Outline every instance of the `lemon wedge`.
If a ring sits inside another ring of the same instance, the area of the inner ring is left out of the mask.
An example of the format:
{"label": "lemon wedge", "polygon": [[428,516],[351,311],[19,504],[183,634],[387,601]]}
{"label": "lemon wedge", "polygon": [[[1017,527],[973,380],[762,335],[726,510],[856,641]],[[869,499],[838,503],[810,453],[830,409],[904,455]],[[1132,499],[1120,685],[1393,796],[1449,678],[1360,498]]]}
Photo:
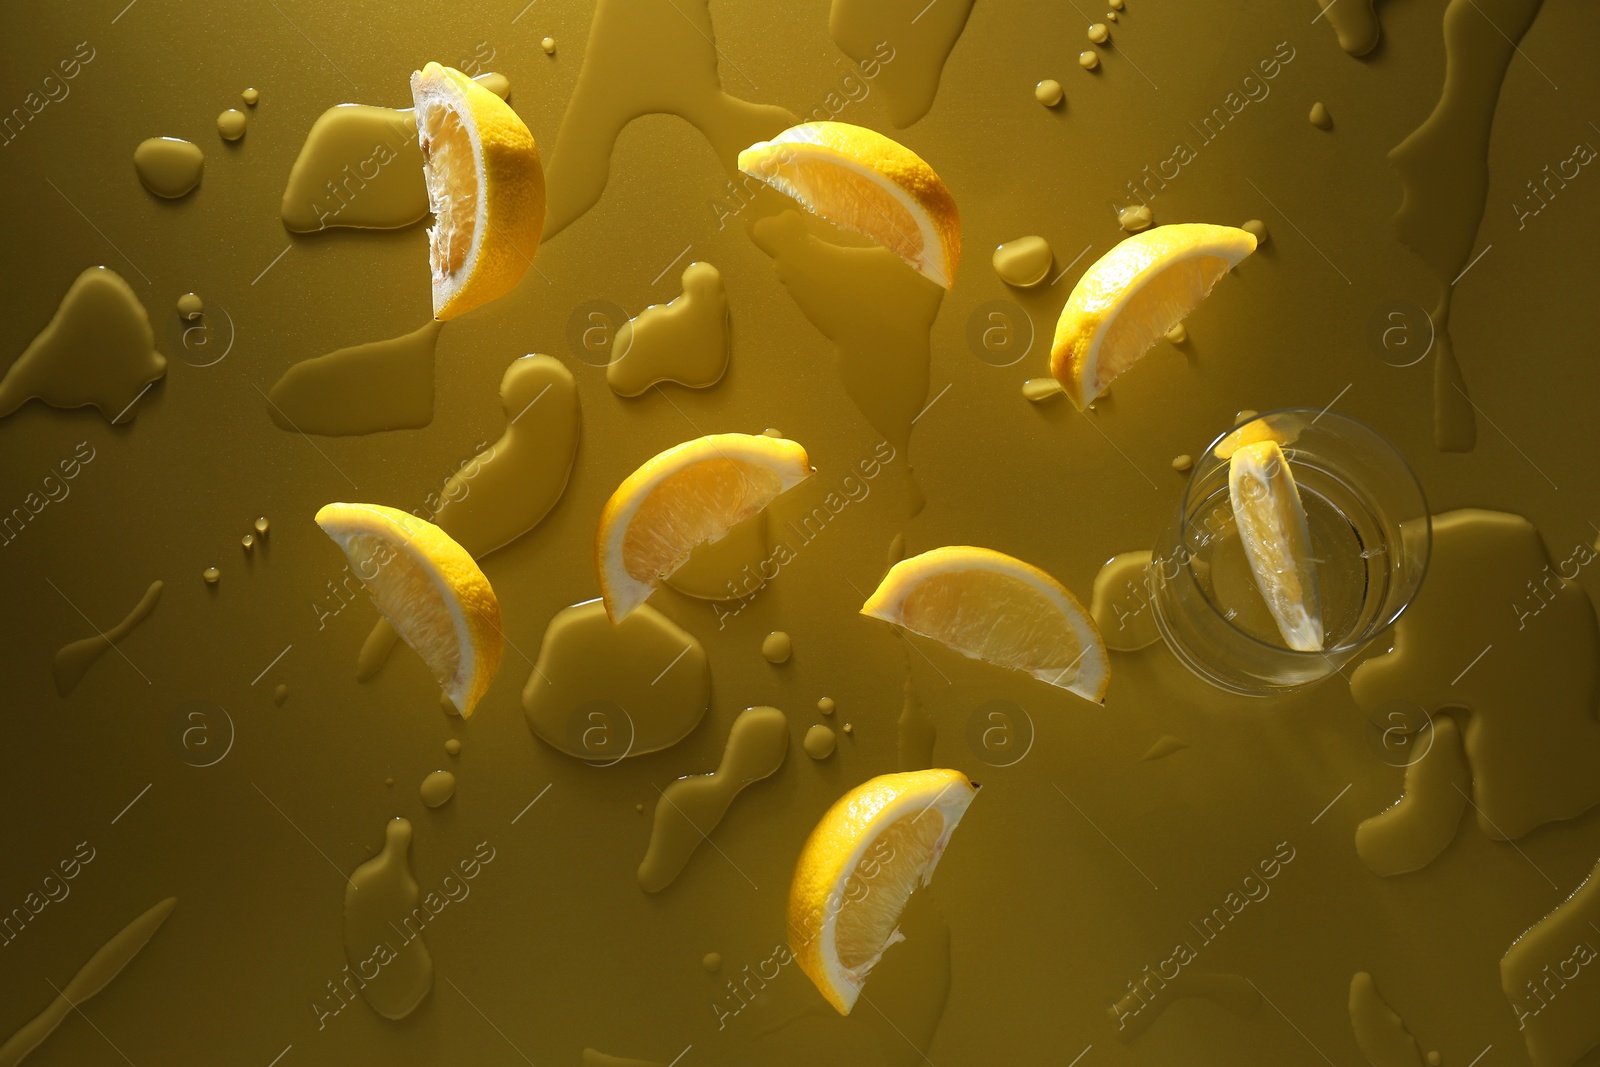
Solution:
{"label": "lemon wedge", "polygon": [[1256,237],[1241,228],[1200,224],[1176,224],[1152,228],[1122,241],[1083,273],[1058,319],[1051,356],[1051,372],[1074,402],[1082,410],[1206,297],[1217,280],[1256,249]]}
{"label": "lemon wedge", "polygon": [[1109,679],[1109,664],[1105,646],[1094,620],[1074,595],[1045,571],[1008,555],[984,547],[954,546],[935,549],[895,564],[859,611],[934,639],[971,658],[1027,672],[1037,678],[1096,702],[1103,701]]}
{"label": "lemon wedge", "polygon": [[1213,448],[1213,453],[1217,459],[1228,460],[1239,447],[1256,442],[1270,440],[1283,447],[1296,443],[1300,434],[1310,425],[1305,417],[1297,413],[1276,413],[1250,419],[1237,427],[1218,441]]}
{"label": "lemon wedge", "polygon": [[1236,525],[1253,577],[1288,647],[1298,651],[1320,652],[1324,646],[1319,594],[1306,517],[1299,492],[1279,444],[1268,438],[1235,448],[1229,460],[1229,492]]}
{"label": "lemon wedge", "polygon": [[927,163],[906,147],[875,131],[844,123],[825,121],[800,124],[740,152],[738,169],[798,201],[801,206],[846,230],[868,237],[900,256],[917,271],[949,290],[960,258],[961,228],[956,202],[943,182]]}
{"label": "lemon wedge", "polygon": [[524,123],[504,100],[460,71],[431,62],[410,77],[430,207],[436,219],[429,233],[434,318],[443,321],[462,315],[510,291],[522,278],[538,249],[545,215],[544,175],[535,141]]}
{"label": "lemon wedge", "polygon": [[501,662],[504,641],[498,601],[486,577],[468,553],[437,526],[395,508],[363,503],[331,503],[318,510],[315,522],[344,550],[352,570],[366,585],[382,615],[425,662],[454,707],[464,716],[469,715],[487,690]]}
{"label": "lemon wedge", "polygon": [[599,582],[607,613],[614,623],[623,619],[650,596],[658,584],[685,563],[697,545],[720,540],[730,529],[761,511],[777,496],[814,473],[804,448],[793,441],[759,435],[727,433],[704,436],[672,447],[643,464],[619,486],[603,508],[596,535],[595,556]]}
{"label": "lemon wedge", "polygon": [[869,973],[889,946],[903,938],[896,927],[913,890],[927,884],[951,835],[979,788],[958,770],[932,769],[878,776],[850,791],[833,804],[811,832],[800,854],[791,885],[787,909],[789,943],[795,959],[831,1005],[844,1015],[850,1012]]}

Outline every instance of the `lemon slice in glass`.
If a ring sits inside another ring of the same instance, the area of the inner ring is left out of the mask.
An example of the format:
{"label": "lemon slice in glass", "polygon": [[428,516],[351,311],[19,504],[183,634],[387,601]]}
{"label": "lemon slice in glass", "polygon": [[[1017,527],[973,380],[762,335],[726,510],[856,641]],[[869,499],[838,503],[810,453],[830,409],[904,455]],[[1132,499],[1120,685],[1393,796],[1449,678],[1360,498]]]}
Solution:
{"label": "lemon slice in glass", "polygon": [[1319,593],[1305,510],[1287,461],[1277,441],[1266,439],[1235,447],[1229,460],[1229,494],[1237,529],[1256,583],[1288,647],[1298,651],[1320,652],[1325,647]]}

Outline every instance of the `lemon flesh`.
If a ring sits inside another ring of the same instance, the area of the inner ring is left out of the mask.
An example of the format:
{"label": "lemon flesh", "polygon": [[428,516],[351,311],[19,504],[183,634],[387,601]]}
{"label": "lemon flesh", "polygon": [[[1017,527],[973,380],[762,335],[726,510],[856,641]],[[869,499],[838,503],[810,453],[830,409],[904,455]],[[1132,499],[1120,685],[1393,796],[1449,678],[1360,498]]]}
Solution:
{"label": "lemon flesh", "polygon": [[940,642],[971,658],[1024,672],[1095,701],[1103,700],[1109,677],[1109,662],[1097,625],[1075,596],[1046,572],[1013,557],[985,548],[951,545],[896,563],[861,609],[861,613],[891,622]]}
{"label": "lemon flesh", "polygon": [[792,441],[760,435],[732,434],[707,435],[668,449],[643,464],[618,487],[602,510],[595,541],[596,570],[609,617],[619,622],[649,597],[659,583],[683,565],[697,546],[719,540],[733,527],[761,512],[774,498],[813,473],[804,448]]}
{"label": "lemon flesh", "polygon": [[1268,439],[1236,447],[1229,461],[1229,494],[1238,532],[1256,583],[1288,647],[1298,651],[1321,652],[1324,646],[1320,599],[1306,516],[1300,494],[1278,442]]}
{"label": "lemon flesh", "polygon": [[951,288],[960,256],[961,230],[959,213],[953,196],[934,170],[911,150],[875,131],[840,122],[811,122],[792,127],[771,140],[757,143],[739,154],[738,169],[796,200],[801,206],[845,229],[875,240],[942,287]]}
{"label": "lemon flesh", "polygon": [[1058,319],[1051,355],[1051,372],[1078,407],[1082,410],[1194,309],[1209,294],[1216,281],[1256,249],[1256,237],[1240,228],[1201,224],[1178,224],[1152,228],[1122,241],[1088,269],[1075,286]]}
{"label": "lemon flesh", "polygon": [[896,927],[912,892],[928,882],[951,836],[978,789],[958,770],[934,769],[879,776],[842,796],[819,821],[802,849],[791,885],[787,911],[790,947],[798,964],[840,1014],[850,1013],[870,972],[888,947],[902,939]]}
{"label": "lemon flesh", "polygon": [[504,642],[498,601],[489,582],[468,553],[438,527],[400,510],[375,504],[332,503],[319,510],[315,520],[346,554],[352,572],[365,583],[381,614],[424,661],[457,711],[469,716],[487,690],[501,662]]}
{"label": "lemon flesh", "polygon": [[540,242],[545,212],[544,174],[535,141],[523,122],[504,100],[460,71],[431,62],[410,78],[431,211],[436,218],[429,232],[434,318],[444,321],[481,306],[513,289],[531,264]]}

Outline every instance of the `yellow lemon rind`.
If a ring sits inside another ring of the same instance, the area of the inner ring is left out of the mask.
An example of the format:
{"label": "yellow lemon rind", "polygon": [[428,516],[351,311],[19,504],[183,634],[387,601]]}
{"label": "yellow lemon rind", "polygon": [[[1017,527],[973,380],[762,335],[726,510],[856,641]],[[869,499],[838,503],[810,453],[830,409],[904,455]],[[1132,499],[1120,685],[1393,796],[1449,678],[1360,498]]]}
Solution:
{"label": "yellow lemon rind", "polygon": [[[938,641],[939,637],[908,626],[901,615],[906,597],[926,578],[961,570],[984,570],[1016,578],[1046,598],[1068,622],[1078,640],[1080,653],[1075,673],[1067,678],[1061,669],[1039,668],[1026,671],[1035,678],[1100,704],[1104,701],[1110,678],[1109,662],[1104,641],[1090,613],[1070,590],[1042,569],[998,551],[974,546],[948,546],[928,551],[894,564],[859,613],[908,628]],[[978,658],[973,652],[955,648],[970,658]]]}

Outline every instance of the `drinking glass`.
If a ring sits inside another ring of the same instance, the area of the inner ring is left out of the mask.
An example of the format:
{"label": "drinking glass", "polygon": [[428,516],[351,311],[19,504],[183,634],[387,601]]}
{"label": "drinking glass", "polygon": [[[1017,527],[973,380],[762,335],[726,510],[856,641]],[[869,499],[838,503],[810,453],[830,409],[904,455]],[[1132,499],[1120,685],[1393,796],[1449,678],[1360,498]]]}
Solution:
{"label": "drinking glass", "polygon": [[[1431,550],[1431,521],[1425,495],[1409,464],[1387,440],[1357,420],[1325,411],[1289,408],[1251,416],[1216,439],[1196,461],[1181,501],[1155,549],[1150,572],[1158,627],[1167,645],[1192,672],[1218,688],[1245,695],[1267,696],[1313,685],[1336,672],[1395,621],[1414,598],[1424,578]],[[1320,593],[1324,639],[1322,651],[1297,651],[1287,647],[1257,586],[1234,519],[1229,488],[1228,444],[1266,436],[1279,442],[1303,503]]]}

